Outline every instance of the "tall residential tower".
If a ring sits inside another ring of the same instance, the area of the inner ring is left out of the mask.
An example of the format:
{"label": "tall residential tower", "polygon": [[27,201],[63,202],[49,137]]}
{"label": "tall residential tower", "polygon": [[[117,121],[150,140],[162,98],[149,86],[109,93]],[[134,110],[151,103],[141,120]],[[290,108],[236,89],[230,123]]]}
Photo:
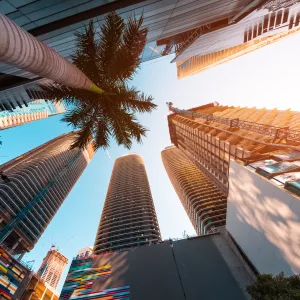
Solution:
{"label": "tall residential tower", "polygon": [[17,126],[23,125],[23,124],[50,117],[59,114],[66,112],[66,105],[62,102],[55,102],[41,99],[30,102],[27,104],[20,105],[13,110],[0,111],[0,130],[6,129]]}
{"label": "tall residential tower", "polygon": [[88,164],[93,155],[93,149],[91,144],[87,149],[82,150],[76,149],[69,149],[73,141],[75,133],[68,133],[60,136],[14,159],[0,166],[0,172],[2,180],[0,178],[0,242],[10,249],[16,254],[24,253],[32,249],[50,222]]}
{"label": "tall residential tower", "polygon": [[212,181],[197,168],[182,151],[174,146],[170,146],[163,150],[161,154],[163,163],[172,184],[198,235],[201,235],[214,232],[217,227],[225,225],[226,217],[226,198],[217,187],[213,185]]}
{"label": "tall residential tower", "polygon": [[[288,109],[284,111],[275,109],[239,107],[232,107],[210,104],[187,110],[176,109],[169,103],[172,113],[168,117],[171,140],[174,145],[186,154],[195,166],[214,183],[217,189],[209,197],[214,200],[216,193],[222,193],[227,200],[226,225],[226,234],[239,249],[242,256],[247,257],[247,261],[252,263],[251,268],[257,272],[275,274],[283,272],[289,276],[300,272],[299,256],[294,249],[300,248],[298,239],[300,224],[300,150],[300,112]],[[196,200],[197,194],[194,188],[192,184],[185,193]],[[186,170],[180,170],[181,174]],[[174,164],[171,168],[175,170]]]}
{"label": "tall residential tower", "polygon": [[134,154],[131,154],[120,157],[115,161],[108,189],[94,247],[94,253],[98,254],[130,248],[157,242],[161,240],[161,237],[155,210],[143,160],[139,155]]}

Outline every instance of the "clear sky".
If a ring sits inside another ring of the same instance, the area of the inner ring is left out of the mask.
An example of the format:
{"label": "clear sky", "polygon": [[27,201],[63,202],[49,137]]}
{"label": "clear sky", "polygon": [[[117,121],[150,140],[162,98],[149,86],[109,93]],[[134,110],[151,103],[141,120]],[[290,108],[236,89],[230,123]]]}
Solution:
{"label": "clear sky", "polygon": [[[300,110],[299,92],[300,48],[300,35],[296,35],[196,75],[177,81],[175,64],[170,64],[171,57],[145,63],[135,78],[134,85],[147,94],[152,94],[158,107],[156,111],[150,115],[142,115],[141,120],[150,130],[142,145],[134,145],[131,152],[113,144],[109,151],[110,157],[103,151],[98,151],[89,165],[32,251],[24,257],[25,261],[35,260],[34,269],[38,269],[51,244],[55,243],[63,254],[71,260],[76,254],[79,249],[93,244],[105,197],[113,165],[115,159],[121,155],[132,152],[138,153],[144,158],[163,239],[171,237],[181,237],[185,229],[188,234],[195,233],[167,176],[162,163],[160,153],[162,149],[170,144],[167,122],[167,101],[172,101],[177,108],[188,108],[211,102],[217,101],[221,104],[274,108]],[[0,149],[0,164],[5,162],[57,136],[70,130],[65,124],[60,122],[60,115],[51,118],[35,122],[0,132],[3,145]],[[64,281],[68,268],[67,268],[61,281],[60,289]]]}

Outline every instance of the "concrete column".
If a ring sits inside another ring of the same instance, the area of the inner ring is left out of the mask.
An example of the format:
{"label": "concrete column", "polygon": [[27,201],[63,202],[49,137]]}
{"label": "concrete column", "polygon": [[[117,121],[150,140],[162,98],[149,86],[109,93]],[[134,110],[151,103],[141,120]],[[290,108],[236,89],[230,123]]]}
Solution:
{"label": "concrete column", "polygon": [[[34,290],[36,290],[37,286],[40,281],[41,280],[38,280],[34,287]],[[31,300],[32,297],[34,293],[33,291],[27,300]]]}
{"label": "concrete column", "polygon": [[16,242],[12,248],[12,250],[15,250],[21,241],[22,239],[23,238],[19,238],[17,242]]}
{"label": "concrete column", "polygon": [[53,300],[53,299],[55,295],[53,291],[52,294],[53,292],[51,299],[49,300]]}
{"label": "concrete column", "polygon": [[24,252],[19,256],[18,261],[20,261],[23,257],[25,255],[26,251]]}
{"label": "concrete column", "polygon": [[45,289],[40,299],[43,300],[44,298],[44,296],[47,290],[47,287],[45,287]]}

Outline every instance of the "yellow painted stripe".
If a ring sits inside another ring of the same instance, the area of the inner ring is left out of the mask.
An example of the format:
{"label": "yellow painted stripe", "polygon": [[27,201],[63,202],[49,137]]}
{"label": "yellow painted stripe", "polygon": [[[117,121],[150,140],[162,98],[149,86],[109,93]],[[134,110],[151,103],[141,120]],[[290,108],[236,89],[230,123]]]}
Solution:
{"label": "yellow painted stripe", "polygon": [[5,273],[7,273],[7,269],[5,269],[0,263],[0,270],[4,272]]}

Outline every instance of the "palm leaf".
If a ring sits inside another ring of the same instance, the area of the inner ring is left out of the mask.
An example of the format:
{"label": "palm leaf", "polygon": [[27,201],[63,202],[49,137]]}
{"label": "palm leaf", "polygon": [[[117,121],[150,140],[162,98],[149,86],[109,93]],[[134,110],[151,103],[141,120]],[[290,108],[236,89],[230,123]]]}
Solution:
{"label": "palm leaf", "polygon": [[135,117],[135,113],[150,113],[156,107],[151,96],[147,96],[134,87],[129,87],[128,81],[132,79],[141,61],[140,57],[146,42],[147,29],[142,28],[143,18],[130,17],[127,24],[115,13],[110,13],[100,28],[99,37],[96,32],[93,21],[89,23],[82,32],[76,32],[76,42],[77,48],[72,57],[74,64],[87,75],[96,84],[104,89],[105,93],[98,95],[88,91],[71,88],[55,84],[41,87],[49,99],[63,99],[71,108],[64,116],[62,120],[76,130],[76,137],[71,148],[84,148],[94,139],[93,145],[95,150],[109,147],[111,139],[115,139],[118,144],[130,149],[134,141],[141,143],[148,130],[141,125]]}
{"label": "palm leaf", "polygon": [[134,16],[130,17],[124,31],[122,43],[119,48],[115,55],[115,59],[110,67],[109,73],[110,77],[116,80],[132,80],[133,76],[140,65],[141,61],[141,55],[146,43],[147,33],[148,32],[146,28],[142,28],[143,18],[143,14],[137,21]]}

